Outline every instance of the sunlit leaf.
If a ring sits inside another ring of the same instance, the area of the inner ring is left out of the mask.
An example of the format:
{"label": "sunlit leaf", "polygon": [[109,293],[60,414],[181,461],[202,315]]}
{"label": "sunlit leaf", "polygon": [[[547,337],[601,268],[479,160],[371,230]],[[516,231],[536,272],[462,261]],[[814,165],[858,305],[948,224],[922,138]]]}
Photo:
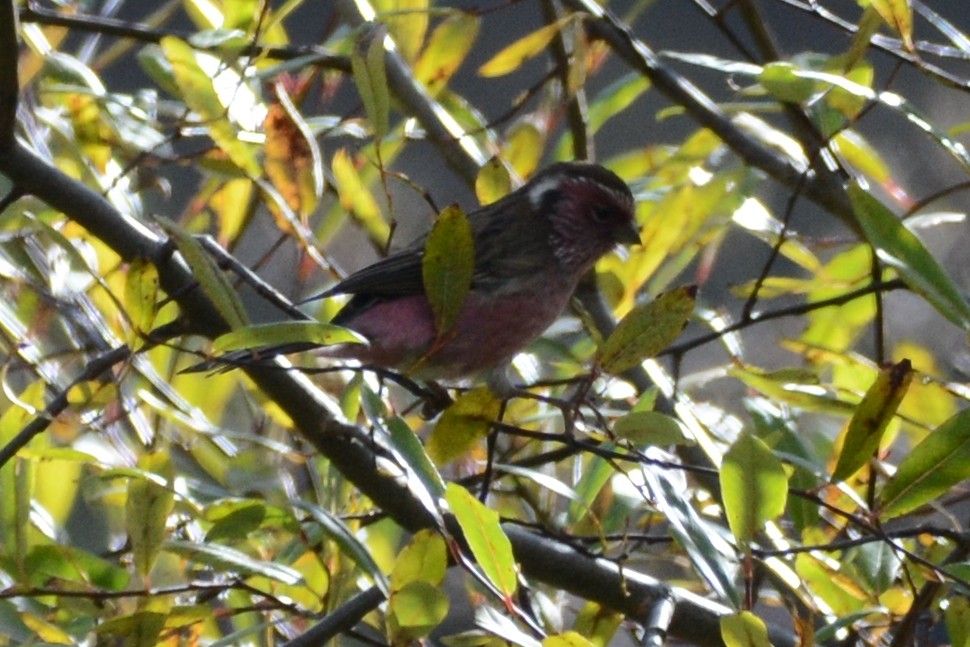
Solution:
{"label": "sunlit leaf", "polygon": [[498,157],[493,157],[480,169],[476,178],[475,187],[476,195],[481,205],[488,205],[507,195],[511,190],[511,182],[509,172],[502,159]]}
{"label": "sunlit leaf", "polygon": [[575,631],[569,631],[561,634],[553,635],[548,636],[542,640],[542,647],[594,647],[594,643],[586,637]]}
{"label": "sunlit leaf", "polygon": [[475,559],[488,579],[506,599],[510,600],[517,587],[517,575],[511,544],[501,526],[498,514],[473,497],[466,489],[455,483],[448,483],[445,495],[449,508],[456,518]]}
{"label": "sunlit leaf", "polygon": [[816,84],[812,80],[800,77],[794,73],[795,66],[787,62],[773,62],[767,64],[757,77],[762,86],[776,98],[782,101],[796,103],[802,103],[811,98],[816,93]]}
{"label": "sunlit leaf", "polygon": [[452,14],[435,27],[422,54],[414,66],[413,71],[415,79],[423,83],[434,97],[446,87],[448,82],[464,61],[475,41],[479,28],[479,18],[472,13]]}
{"label": "sunlit leaf", "polygon": [[704,518],[689,501],[682,484],[677,484],[666,470],[643,469],[642,473],[653,497],[655,505],[668,521],[671,534],[686,553],[696,571],[718,596],[734,605],[740,605],[740,595],[735,583],[738,565],[735,548],[729,544],[721,529]]}
{"label": "sunlit leaf", "polygon": [[545,51],[552,40],[560,31],[563,27],[577,19],[576,14],[571,14],[561,18],[555,22],[545,26],[512,43],[501,50],[479,68],[479,75],[487,77],[494,77],[506,75],[516,70],[524,63]]}
{"label": "sunlit leaf", "polygon": [[848,191],[857,220],[881,261],[898,271],[901,277],[911,289],[923,296],[941,314],[952,322],[965,330],[970,330],[970,306],[950,278],[916,236],[911,232],[878,200],[857,184],[850,184]]}
{"label": "sunlit leaf", "polygon": [[466,453],[474,444],[487,435],[491,427],[498,418],[502,401],[487,387],[478,387],[463,394],[450,406],[445,410],[435,426],[426,446],[427,453],[436,464],[443,465]]}
{"label": "sunlit leaf", "polygon": [[447,550],[444,539],[437,532],[427,529],[418,531],[397,557],[393,570],[390,576],[392,592],[408,583],[418,581],[425,582],[431,585],[439,585],[443,580],[448,567]]}
{"label": "sunlit leaf", "polygon": [[299,343],[313,344],[322,346],[347,343],[366,344],[367,340],[357,333],[341,326],[313,321],[285,321],[276,323],[252,325],[239,328],[216,338],[213,343],[213,352],[220,353],[242,349],[256,349],[263,347]]}
{"label": "sunlit leaf", "polygon": [[913,22],[912,7],[909,0],[861,0],[860,4],[869,5],[875,8],[884,21],[898,33],[907,49],[912,51],[914,47],[912,39]]}
{"label": "sunlit leaf", "polygon": [[781,461],[762,440],[749,433],[742,433],[724,456],[721,468],[720,480],[726,517],[733,533],[741,545],[747,546],[767,522],[776,518],[784,511],[787,498],[788,480]]}
{"label": "sunlit leaf", "polygon": [[936,429],[902,459],[894,474],[887,483],[880,494],[880,513],[883,518],[888,519],[902,515],[932,501],[959,483],[970,478],[970,410],[964,410],[950,418]]}
{"label": "sunlit leaf", "polygon": [[374,4],[382,20],[387,26],[394,43],[404,59],[410,63],[415,61],[424,42],[429,22],[429,0],[376,0]]}
{"label": "sunlit leaf", "polygon": [[44,644],[65,645],[72,645],[77,644],[71,635],[56,625],[30,612],[21,613],[21,619]]}
{"label": "sunlit leaf", "polygon": [[757,391],[770,398],[807,411],[817,411],[840,415],[851,415],[855,409],[854,403],[839,398],[833,390],[820,384],[817,376],[809,370],[795,369],[782,369],[775,371],[764,371],[755,367],[737,363],[729,368],[729,373]]}
{"label": "sunlit leaf", "polygon": [[502,156],[520,177],[529,177],[535,172],[542,160],[544,151],[547,134],[539,125],[530,120],[524,120],[512,126],[505,139]]}
{"label": "sunlit leaf", "polygon": [[361,224],[373,240],[381,246],[385,245],[390,234],[390,228],[384,219],[379,206],[368,188],[363,182],[353,160],[345,149],[338,149],[332,159],[332,170],[341,205],[345,209]]}
{"label": "sunlit leaf", "polygon": [[596,132],[609,120],[621,114],[649,89],[651,81],[643,75],[631,72],[617,79],[596,95],[590,102],[588,119],[591,132]]}
{"label": "sunlit leaf", "polygon": [[207,205],[216,215],[218,222],[218,230],[217,237],[220,243],[224,246],[230,247],[243,230],[247,217],[250,213],[251,201],[254,185],[249,178],[238,178],[223,182],[207,201]]}
{"label": "sunlit leaf", "polygon": [[838,461],[832,475],[833,481],[845,480],[870,460],[879,446],[885,430],[894,417],[899,406],[908,389],[914,373],[910,361],[905,359],[881,372],[860,403],[848,424]]}
{"label": "sunlit leaf", "polygon": [[194,50],[185,42],[173,36],[167,36],[161,39],[160,43],[171,66],[175,80],[179,87],[182,97],[190,108],[199,115],[208,128],[208,132],[216,143],[228,156],[231,161],[250,177],[260,177],[261,167],[256,158],[254,150],[251,145],[241,140],[235,127],[227,117],[227,106],[223,105],[213,83],[213,77],[202,68],[197,60]]}
{"label": "sunlit leaf", "polygon": [[771,647],[769,640],[766,626],[761,619],[749,611],[743,611],[737,614],[724,616],[720,619],[721,637],[726,647]]}
{"label": "sunlit leaf", "polygon": [[831,144],[838,153],[849,163],[875,181],[884,184],[891,180],[892,176],[889,166],[882,158],[876,149],[869,144],[867,140],[854,130],[843,130],[834,136]]}
{"label": "sunlit leaf", "polygon": [[638,446],[688,445],[694,443],[675,418],[655,411],[636,411],[625,415],[614,424],[613,431],[618,436],[629,440]]}
{"label": "sunlit leaf", "polygon": [[475,253],[471,227],[466,216],[457,205],[452,205],[439,214],[426,241],[422,261],[422,275],[425,291],[435,317],[435,325],[439,340],[446,340],[463,307],[470,288],[474,271],[474,257]]}
{"label": "sunlit leaf", "polygon": [[696,286],[687,286],[665,293],[653,301],[638,306],[624,317],[613,332],[604,342],[599,351],[598,359],[604,370],[614,374],[622,373],[639,365],[645,360],[659,353],[676,340],[686,325],[694,309]]}

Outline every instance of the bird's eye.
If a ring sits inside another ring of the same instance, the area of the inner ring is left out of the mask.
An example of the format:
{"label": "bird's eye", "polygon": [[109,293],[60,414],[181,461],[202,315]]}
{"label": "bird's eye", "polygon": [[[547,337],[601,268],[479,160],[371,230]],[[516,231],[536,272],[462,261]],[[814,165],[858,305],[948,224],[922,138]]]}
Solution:
{"label": "bird's eye", "polygon": [[593,219],[601,223],[606,222],[612,219],[614,212],[611,208],[604,206],[598,206],[593,209]]}

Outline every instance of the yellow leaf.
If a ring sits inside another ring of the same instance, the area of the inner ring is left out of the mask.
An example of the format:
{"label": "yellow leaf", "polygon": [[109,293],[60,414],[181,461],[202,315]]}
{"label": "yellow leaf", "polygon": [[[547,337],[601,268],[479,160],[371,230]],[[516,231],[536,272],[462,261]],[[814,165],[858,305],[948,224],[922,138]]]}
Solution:
{"label": "yellow leaf", "polygon": [[465,453],[475,443],[487,434],[491,426],[498,418],[502,402],[486,387],[478,387],[461,395],[443,414],[435,426],[427,443],[426,452],[437,465],[445,464]]}
{"label": "yellow leaf", "polygon": [[487,77],[494,77],[506,75],[516,70],[524,63],[546,50],[550,42],[565,25],[577,19],[577,14],[570,14],[525,36],[504,48],[479,68],[479,75]]}

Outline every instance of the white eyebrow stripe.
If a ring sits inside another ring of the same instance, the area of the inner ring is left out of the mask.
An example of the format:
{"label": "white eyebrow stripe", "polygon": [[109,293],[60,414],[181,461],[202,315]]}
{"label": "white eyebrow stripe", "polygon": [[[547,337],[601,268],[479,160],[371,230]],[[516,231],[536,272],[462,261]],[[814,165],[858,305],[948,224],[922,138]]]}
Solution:
{"label": "white eyebrow stripe", "polygon": [[530,188],[527,195],[532,208],[537,210],[541,205],[544,194],[551,190],[557,189],[562,183],[562,177],[557,175],[548,177],[543,179]]}

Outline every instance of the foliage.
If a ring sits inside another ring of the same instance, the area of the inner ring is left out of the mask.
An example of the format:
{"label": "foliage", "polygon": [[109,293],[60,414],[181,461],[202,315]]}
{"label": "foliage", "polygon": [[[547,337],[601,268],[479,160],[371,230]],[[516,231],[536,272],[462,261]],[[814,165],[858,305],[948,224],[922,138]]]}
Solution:
{"label": "foliage", "polygon": [[[314,644],[345,635],[399,645],[449,633],[448,644],[621,644],[627,635],[714,645],[911,644],[918,625],[930,623],[955,644],[967,644],[970,540],[961,484],[970,476],[968,392],[957,376],[970,326],[970,304],[944,245],[966,226],[947,201],[968,188],[967,124],[945,121],[966,106],[970,75],[958,71],[970,48],[958,3],[950,16],[911,0],[870,0],[851,7],[792,2],[683,3],[696,27],[718,37],[681,41],[678,53],[650,49],[668,4],[605,2],[620,18],[590,0],[475,3],[476,9],[429,5],[428,0],[318,3],[223,0],[160,3],[135,21],[7,0],[0,20],[1,67],[0,100],[0,357],[0,644]],[[490,203],[552,159],[594,156],[634,189],[644,246],[603,258],[595,271],[602,299],[581,288],[573,311],[514,362],[522,389],[498,395],[479,383],[445,389],[312,356],[273,360],[248,347],[363,342],[327,321],[339,305],[329,298],[299,309],[292,304],[401,241],[398,230],[434,227],[423,272],[443,334],[467,295],[474,253],[462,209],[434,207],[473,193]],[[801,29],[819,31],[817,51],[793,52]],[[926,98],[935,92],[958,109],[942,114]],[[775,9],[790,26],[771,37]],[[572,617],[562,590],[581,600]]]}

